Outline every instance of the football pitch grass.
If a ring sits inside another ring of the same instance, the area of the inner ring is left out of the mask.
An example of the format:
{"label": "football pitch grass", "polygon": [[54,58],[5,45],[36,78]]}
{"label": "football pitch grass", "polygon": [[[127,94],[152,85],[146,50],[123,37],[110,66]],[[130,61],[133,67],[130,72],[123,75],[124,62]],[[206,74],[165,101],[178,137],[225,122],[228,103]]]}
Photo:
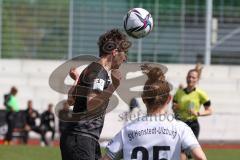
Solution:
{"label": "football pitch grass", "polygon": [[[0,160],[61,160],[60,152],[59,147],[49,147],[31,146],[24,146],[20,145],[14,146],[8,146],[0,145]],[[238,149],[204,149],[205,152],[207,156],[208,160],[239,160],[240,158],[240,150]]]}

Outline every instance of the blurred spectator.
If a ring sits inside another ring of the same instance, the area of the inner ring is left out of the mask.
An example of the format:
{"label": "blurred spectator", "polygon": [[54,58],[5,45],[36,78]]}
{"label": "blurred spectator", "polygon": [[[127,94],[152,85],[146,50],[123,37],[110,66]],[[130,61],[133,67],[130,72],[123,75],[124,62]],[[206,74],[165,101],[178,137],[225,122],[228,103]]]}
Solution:
{"label": "blurred spectator", "polygon": [[28,100],[27,105],[27,109],[25,111],[25,115],[26,121],[24,129],[25,131],[24,139],[23,140],[25,144],[27,144],[29,136],[28,137],[29,131],[33,131],[41,135],[41,144],[43,143],[47,144],[47,142],[44,135],[44,131],[39,128],[41,127],[37,126],[36,121],[41,117],[39,117],[39,113],[35,110],[33,108],[33,102],[30,100]]}
{"label": "blurred spectator", "polygon": [[139,105],[139,104],[136,98],[132,98],[130,102],[130,112],[131,112],[137,109],[138,111]]}
{"label": "blurred spectator", "polygon": [[[42,131],[43,130],[45,136],[48,131],[52,132],[51,140],[54,140],[55,132],[55,120],[54,115],[52,109],[53,108],[53,104],[50,103],[48,106],[48,109],[44,112],[42,113],[41,118],[41,123],[40,127]],[[48,143],[45,143],[45,145],[48,145]]]}
{"label": "blurred spectator", "polygon": [[126,123],[135,119],[141,116],[143,116],[143,114],[142,110],[141,110],[138,102],[136,98],[135,97],[131,99],[130,102],[129,107],[129,111],[127,112],[125,112],[125,123]]}
{"label": "blurred spectator", "polygon": [[6,108],[6,120],[8,128],[8,130],[5,136],[5,144],[10,144],[12,139],[12,134],[15,122],[14,119],[15,114],[19,111],[19,105],[17,100],[16,97],[18,91],[16,87],[13,86],[10,91],[10,93],[4,95],[4,105]]}

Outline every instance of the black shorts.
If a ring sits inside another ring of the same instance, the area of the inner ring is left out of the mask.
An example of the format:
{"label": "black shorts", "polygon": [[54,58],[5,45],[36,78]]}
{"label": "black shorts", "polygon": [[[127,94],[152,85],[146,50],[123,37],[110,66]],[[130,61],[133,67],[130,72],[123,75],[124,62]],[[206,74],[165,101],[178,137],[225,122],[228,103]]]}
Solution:
{"label": "black shorts", "polygon": [[64,133],[61,135],[60,142],[60,146],[62,158],[62,160],[96,160],[101,158],[101,152],[99,143],[94,139],[86,136],[69,134]]}
{"label": "black shorts", "polygon": [[192,130],[196,138],[198,139],[200,128],[200,126],[198,120],[194,120],[192,121],[187,121],[185,122]]}

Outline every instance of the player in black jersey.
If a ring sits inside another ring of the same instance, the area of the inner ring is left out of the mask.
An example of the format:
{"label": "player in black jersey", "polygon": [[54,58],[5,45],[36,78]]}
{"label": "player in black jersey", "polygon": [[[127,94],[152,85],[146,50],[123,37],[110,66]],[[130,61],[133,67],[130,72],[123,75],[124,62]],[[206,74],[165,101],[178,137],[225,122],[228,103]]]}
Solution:
{"label": "player in black jersey", "polygon": [[[53,106],[54,105],[50,103],[49,105],[48,103],[48,109],[41,114],[41,122],[40,126],[42,133],[43,131],[44,137],[46,137],[46,133],[49,131],[50,131],[52,135],[51,134],[51,138],[52,142],[54,140],[55,132],[55,119],[54,114],[52,110]],[[45,145],[49,145],[47,141],[45,139]]]}
{"label": "player in black jersey", "polygon": [[23,140],[24,143],[27,144],[29,136],[28,135],[30,131],[33,131],[41,135],[41,144],[47,144],[47,142],[45,138],[44,133],[40,128],[39,125],[36,124],[37,121],[40,116],[38,112],[33,108],[33,104],[32,100],[28,100],[27,103],[27,109],[25,111],[25,116],[26,122],[24,127],[25,133]]}
{"label": "player in black jersey", "polygon": [[[73,106],[73,113],[94,113],[91,118],[83,119],[73,122],[74,121],[69,122],[67,127],[65,131],[61,134],[60,143],[61,152],[63,160],[92,160],[99,159],[101,155],[100,147],[98,141],[100,135],[103,127],[105,112],[110,98],[113,92],[116,90],[120,83],[121,75],[119,69],[120,65],[126,61],[127,59],[126,53],[131,45],[131,44],[128,40],[127,36],[117,29],[113,29],[100,36],[98,43],[99,47],[99,55],[100,59],[96,62],[93,62],[82,71],[81,75],[79,75],[76,69],[71,69],[69,74],[75,81],[73,87],[69,90],[68,99],[68,104]],[[110,80],[109,73],[111,70],[111,75],[112,83]],[[95,110],[99,112],[90,112]]]}

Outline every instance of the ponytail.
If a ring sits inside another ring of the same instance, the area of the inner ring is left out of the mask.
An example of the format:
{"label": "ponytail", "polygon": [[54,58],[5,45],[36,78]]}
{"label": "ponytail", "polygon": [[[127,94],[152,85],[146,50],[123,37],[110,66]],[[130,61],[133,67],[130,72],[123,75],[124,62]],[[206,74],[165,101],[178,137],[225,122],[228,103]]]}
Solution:
{"label": "ponytail", "polygon": [[172,87],[165,79],[165,76],[163,72],[160,68],[156,67],[152,67],[148,65],[145,64],[141,66],[142,72],[147,75],[148,78],[144,86],[144,91],[143,89],[142,97],[143,101],[149,105],[157,104],[164,105],[167,100],[170,94]]}

